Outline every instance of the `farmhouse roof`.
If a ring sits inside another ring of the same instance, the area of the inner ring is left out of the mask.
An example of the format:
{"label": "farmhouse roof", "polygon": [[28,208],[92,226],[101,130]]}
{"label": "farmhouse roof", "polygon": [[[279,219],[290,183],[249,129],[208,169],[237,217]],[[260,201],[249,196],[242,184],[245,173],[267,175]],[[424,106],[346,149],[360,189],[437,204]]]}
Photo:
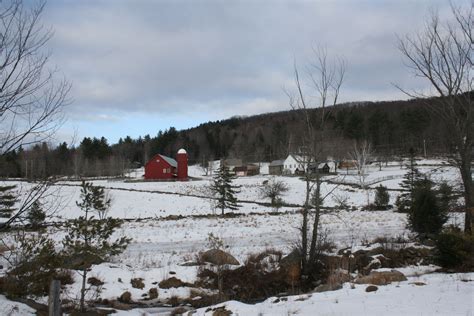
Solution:
{"label": "farmhouse roof", "polygon": [[269,166],[280,166],[284,165],[284,161],[286,160],[273,160],[270,164]]}
{"label": "farmhouse roof", "polygon": [[177,168],[177,163],[175,159],[165,156],[160,154],[160,157],[163,159],[169,164],[173,167]]}

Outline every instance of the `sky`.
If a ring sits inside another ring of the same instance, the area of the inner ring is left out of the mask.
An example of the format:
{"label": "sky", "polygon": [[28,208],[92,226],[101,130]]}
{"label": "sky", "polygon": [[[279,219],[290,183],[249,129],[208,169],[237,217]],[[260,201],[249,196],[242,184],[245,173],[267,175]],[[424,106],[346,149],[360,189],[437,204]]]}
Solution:
{"label": "sky", "polygon": [[[208,121],[224,119],[237,115],[250,115],[291,109],[285,91],[294,89],[294,64],[303,72],[315,60],[314,48],[325,47],[330,58],[343,58],[347,64],[346,77],[340,93],[340,102],[404,99],[408,98],[393,85],[414,88],[425,88],[425,83],[414,77],[405,65],[397,47],[397,37],[420,30],[430,10],[436,9],[442,14],[449,11],[449,2],[441,0],[410,0],[309,1],[257,0],[253,1],[181,0],[163,1],[127,0],[113,0],[53,1],[49,0],[44,12],[43,23],[55,32],[47,46],[51,53],[50,64],[58,69],[60,74],[72,83],[70,95],[72,102],[63,110],[67,120],[56,136],[57,141],[77,142],[84,137],[105,137],[112,143],[128,135],[136,137],[148,134],[152,136],[172,126],[178,129],[189,128]],[[313,96],[315,92],[305,85],[307,95]]]}

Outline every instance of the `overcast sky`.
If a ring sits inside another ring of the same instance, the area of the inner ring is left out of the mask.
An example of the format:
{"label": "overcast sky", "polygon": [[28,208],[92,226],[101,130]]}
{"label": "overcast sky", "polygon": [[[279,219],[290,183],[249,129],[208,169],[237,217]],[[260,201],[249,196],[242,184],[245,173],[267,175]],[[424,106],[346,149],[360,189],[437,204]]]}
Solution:
{"label": "overcast sky", "polygon": [[74,84],[70,95],[74,102],[65,110],[68,120],[58,135],[58,140],[67,140],[76,130],[79,138],[86,136],[106,136],[112,143],[125,136],[153,135],[172,126],[180,129],[196,126],[205,121],[229,118],[234,115],[248,115],[290,109],[283,88],[291,89],[293,82],[293,60],[302,68],[312,60],[312,47],[325,46],[330,56],[342,56],[347,62],[347,76],[341,92],[341,101],[386,100],[406,98],[392,83],[407,87],[423,87],[404,66],[401,56],[397,49],[397,34],[402,35],[420,29],[430,9],[437,8],[441,14],[449,10],[448,1],[425,0],[317,1],[142,1],[138,0],[120,1],[50,1],[46,7],[43,22],[53,28],[54,35],[49,44],[52,55],[51,62]]}

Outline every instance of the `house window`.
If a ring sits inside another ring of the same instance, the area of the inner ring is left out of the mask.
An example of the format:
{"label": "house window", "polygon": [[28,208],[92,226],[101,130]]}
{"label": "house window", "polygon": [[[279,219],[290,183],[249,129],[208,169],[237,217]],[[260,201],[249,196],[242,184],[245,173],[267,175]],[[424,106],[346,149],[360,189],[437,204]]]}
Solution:
{"label": "house window", "polygon": [[167,169],[165,167],[163,170],[163,173],[167,173]]}

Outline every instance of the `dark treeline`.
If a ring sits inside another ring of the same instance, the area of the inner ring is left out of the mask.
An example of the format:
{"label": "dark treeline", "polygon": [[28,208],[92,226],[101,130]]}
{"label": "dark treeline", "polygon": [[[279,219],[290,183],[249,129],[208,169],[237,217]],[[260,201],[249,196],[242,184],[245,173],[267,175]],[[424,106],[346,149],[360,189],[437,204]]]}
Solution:
{"label": "dark treeline", "polygon": [[[179,131],[172,127],[164,131],[159,131],[155,137],[146,136],[135,139],[128,136],[111,145],[105,138],[84,138],[78,146],[69,146],[65,143],[54,146],[43,143],[27,149],[21,149],[0,157],[0,177],[20,177],[35,178],[54,175],[75,176],[103,176],[122,175],[127,168],[142,166],[152,155],[159,153],[173,157],[179,148],[184,148],[188,151],[190,163],[205,163],[210,160],[226,157],[240,158],[247,162],[258,161],[268,161],[285,158],[288,153],[298,151],[302,145],[301,115],[295,110],[245,117],[235,117],[225,120],[205,123],[190,129]],[[339,158],[346,158],[356,142],[364,140],[369,141],[378,156],[393,157],[404,155],[408,153],[409,148],[413,148],[420,154],[426,150],[429,155],[446,153],[449,149],[449,132],[442,129],[443,124],[434,116],[430,115],[429,109],[426,105],[427,100],[408,100],[410,101],[364,102],[341,104],[331,108],[326,114],[325,147],[331,148],[330,154]],[[322,112],[318,109],[311,109],[311,115],[316,121]]]}

